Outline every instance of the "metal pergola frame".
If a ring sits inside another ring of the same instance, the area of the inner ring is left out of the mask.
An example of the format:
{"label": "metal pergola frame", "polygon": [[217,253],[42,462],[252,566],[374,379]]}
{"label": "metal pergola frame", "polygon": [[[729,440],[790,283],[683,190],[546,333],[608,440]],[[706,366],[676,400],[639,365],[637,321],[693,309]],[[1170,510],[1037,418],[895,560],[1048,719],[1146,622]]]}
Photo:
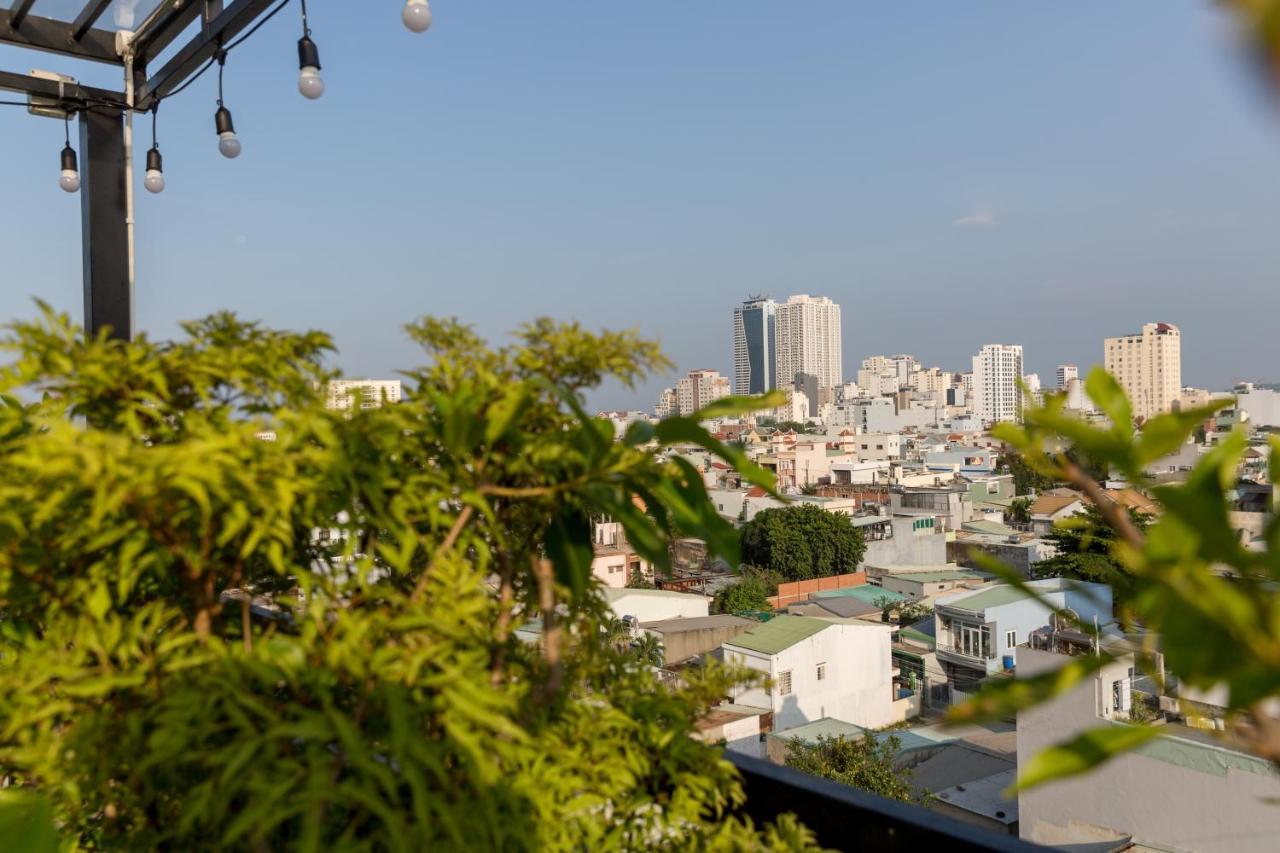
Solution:
{"label": "metal pergola frame", "polygon": [[[128,227],[124,117],[129,108],[124,93],[0,70],[0,90],[55,100],[60,107],[79,116],[79,147],[82,174],[81,191],[85,314],[84,326],[91,337],[104,329],[114,338],[129,339],[133,333],[133,287],[129,260],[131,249]],[[163,0],[137,28],[132,36],[134,112],[147,112],[197,73],[216,53],[273,7],[289,0]],[[75,60],[99,62],[119,67],[124,78],[126,64],[118,48],[117,33],[94,26],[110,5],[110,0],[87,0],[74,21],[61,21],[30,14],[36,0],[0,0],[0,44],[44,51]],[[152,74],[148,67],[198,19],[200,26],[195,35]]]}

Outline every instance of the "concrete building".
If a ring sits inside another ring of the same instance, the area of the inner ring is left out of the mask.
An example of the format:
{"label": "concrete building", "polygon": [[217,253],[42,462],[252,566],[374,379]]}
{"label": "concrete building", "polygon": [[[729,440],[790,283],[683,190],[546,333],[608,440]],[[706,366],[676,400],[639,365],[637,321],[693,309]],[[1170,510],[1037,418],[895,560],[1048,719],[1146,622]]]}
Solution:
{"label": "concrete building", "polygon": [[639,623],[640,630],[658,639],[662,646],[664,666],[670,666],[684,662],[712,651],[759,623],[749,619],[727,614],[701,617],[679,618]]}
{"label": "concrete building", "polygon": [[593,551],[592,574],[603,586],[614,589],[625,587],[632,575],[636,574],[647,580],[652,580],[654,573],[653,565],[637,553],[627,540],[624,529],[620,523],[608,518],[592,520],[592,539]]}
{"label": "concrete building", "polygon": [[1249,382],[1243,382],[1236,385],[1233,392],[1237,398],[1236,408],[1248,414],[1248,423],[1256,427],[1273,427],[1280,426],[1280,392],[1267,389],[1259,389]]}
{"label": "concrete building", "polygon": [[744,666],[768,676],[772,686],[736,687],[732,699],[735,704],[766,708],[773,712],[774,731],[782,731],[827,717],[874,729],[894,722],[891,662],[891,626],[851,620],[829,620],[784,614],[739,635],[723,647],[726,663]]}
{"label": "concrete building", "polygon": [[617,618],[634,622],[637,626],[644,623],[680,618],[706,617],[709,613],[710,598],[703,595],[651,589],[607,588],[603,590],[606,602]]}
{"label": "concrete building", "polygon": [[761,394],[778,387],[776,376],[776,346],[775,315],[777,303],[765,297],[753,297],[734,309],[733,325],[734,331],[734,393],[741,395]]}
{"label": "concrete building", "polygon": [[[1016,647],[1025,642],[1032,632],[1050,624],[1054,613],[1045,604],[1017,587],[1005,584],[997,584],[981,590],[937,598],[934,609],[936,652],[955,693],[971,694],[988,674],[1011,668]],[[1112,623],[1112,592],[1108,585],[1053,578],[1028,582],[1048,602],[1058,609],[1070,609],[1084,622]]]}
{"label": "concrete building", "polygon": [[1056,370],[1056,380],[1055,387],[1059,390],[1066,390],[1070,381],[1079,377],[1079,373],[1078,366],[1074,364],[1059,364]]}
{"label": "concrete building", "polygon": [[660,392],[654,411],[656,418],[661,419],[675,416],[679,414],[679,409],[675,389],[671,388],[667,388]]}
{"label": "concrete building", "polygon": [[[1172,720],[1161,728],[1161,735],[1130,752],[1118,756],[1083,775],[1057,780],[1019,793],[1019,834],[1023,839],[1067,850],[1162,850],[1207,853],[1260,853],[1274,851],[1280,838],[1280,776],[1267,760],[1233,749],[1226,740]],[[1133,660],[1121,657],[1064,694],[1017,714],[1017,755],[1019,766],[1026,767],[1042,751],[1090,729],[1122,725],[1133,703]],[[1070,656],[1020,645],[1016,652],[1017,675],[1028,677],[1057,669],[1073,660]]]}
{"label": "concrete building", "polygon": [[775,309],[776,369],[775,375],[777,387],[791,386],[799,373],[816,377],[818,387],[831,388],[842,384],[842,331],[840,306],[827,297],[813,297],[806,295],[793,295],[784,303],[778,304]]}
{"label": "concrete building", "polygon": [[1023,375],[1023,348],[1019,345],[987,344],[973,359],[973,412],[987,425],[1002,422],[1020,422],[1023,408],[1022,395],[1019,383]]}
{"label": "concrete building", "polygon": [[1104,345],[1104,366],[1115,378],[1130,399],[1134,417],[1145,419],[1173,409],[1176,402],[1180,401],[1182,392],[1181,377],[1180,332],[1177,327],[1166,323],[1147,323],[1140,332],[1106,339]]}
{"label": "concrete building", "polygon": [[326,389],[326,408],[334,410],[373,409],[388,403],[398,403],[402,396],[402,382],[398,380],[384,380],[360,379],[358,380],[334,380],[328,383]]}
{"label": "concrete building", "polygon": [[708,369],[692,370],[678,381],[675,389],[677,413],[682,416],[692,415],[712,402],[732,394],[729,380],[717,371]]}

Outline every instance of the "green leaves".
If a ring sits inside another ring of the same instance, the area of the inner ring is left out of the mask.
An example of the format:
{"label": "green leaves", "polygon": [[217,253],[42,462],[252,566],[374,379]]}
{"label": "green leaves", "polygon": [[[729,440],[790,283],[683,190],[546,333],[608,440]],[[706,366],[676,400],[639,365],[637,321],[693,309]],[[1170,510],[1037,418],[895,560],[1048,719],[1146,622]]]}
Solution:
{"label": "green leaves", "polygon": [[1020,769],[1014,791],[1024,791],[1047,782],[1085,773],[1118,755],[1136,748],[1161,734],[1157,727],[1114,724],[1109,727],[1091,729],[1064,743],[1044,750],[1035,756],[1025,768]]}
{"label": "green leaves", "polygon": [[555,568],[557,581],[568,588],[575,599],[580,599],[585,595],[590,577],[593,554],[590,523],[581,512],[565,509],[554,518],[547,532],[545,541],[547,553]]}
{"label": "green leaves", "polygon": [[52,808],[46,799],[38,795],[22,789],[2,789],[0,793],[0,839],[4,839],[4,848],[11,853],[58,853],[60,848],[54,824]]}

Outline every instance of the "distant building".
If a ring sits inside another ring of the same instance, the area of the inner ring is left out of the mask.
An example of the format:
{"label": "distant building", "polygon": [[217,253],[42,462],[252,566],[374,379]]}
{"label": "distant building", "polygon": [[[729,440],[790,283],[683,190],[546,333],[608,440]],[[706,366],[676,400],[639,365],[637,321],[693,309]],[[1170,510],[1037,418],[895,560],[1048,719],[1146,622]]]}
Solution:
{"label": "distant building", "polygon": [[729,380],[717,371],[705,369],[691,371],[677,382],[675,391],[678,413],[683,416],[691,415],[716,400],[731,395],[731,386]]}
{"label": "distant building", "polygon": [[778,304],[775,309],[776,331],[776,387],[790,387],[798,374],[808,374],[815,377],[820,388],[836,387],[842,384],[842,334],[840,306],[827,297],[813,297],[806,295],[793,295],[784,303]]}
{"label": "distant building", "polygon": [[987,344],[973,359],[973,412],[986,424],[1021,421],[1023,405],[1019,382],[1023,375],[1023,350],[1021,345]]}
{"label": "distant building", "polygon": [[1056,388],[1059,390],[1067,390],[1069,382],[1073,379],[1078,379],[1079,375],[1078,366],[1074,364],[1059,364],[1056,370]]}
{"label": "distant building", "polygon": [[1247,413],[1249,422],[1257,427],[1273,427],[1280,426],[1280,393],[1273,390],[1255,388],[1254,383],[1243,382],[1237,384],[1234,389],[1237,400],[1236,408]]}
{"label": "distant building", "polygon": [[779,386],[776,377],[776,346],[775,315],[777,303],[770,299],[756,296],[734,309],[734,390],[736,394],[745,395],[762,394]]}
{"label": "distant building", "polygon": [[662,419],[675,416],[679,414],[679,409],[675,389],[668,388],[661,391],[654,409],[655,415],[658,419]]}
{"label": "distant building", "polygon": [[398,380],[384,380],[362,379],[360,380],[335,380],[328,383],[326,390],[326,408],[334,410],[371,409],[380,407],[387,403],[398,403],[402,396],[402,382]]}
{"label": "distant building", "polygon": [[1130,400],[1134,417],[1145,419],[1161,413],[1171,411],[1182,396],[1181,373],[1180,332],[1177,327],[1167,323],[1148,323],[1137,333],[1106,339],[1104,345],[1104,364],[1107,371],[1113,375]]}

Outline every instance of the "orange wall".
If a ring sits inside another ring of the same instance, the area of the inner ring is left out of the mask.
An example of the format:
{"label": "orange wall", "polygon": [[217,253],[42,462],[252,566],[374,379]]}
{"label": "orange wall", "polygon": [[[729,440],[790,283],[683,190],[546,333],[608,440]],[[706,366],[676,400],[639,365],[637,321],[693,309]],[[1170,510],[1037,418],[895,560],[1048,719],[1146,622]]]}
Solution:
{"label": "orange wall", "polygon": [[866,572],[854,572],[840,575],[780,584],[778,588],[778,594],[768,600],[773,608],[779,609],[806,599],[813,593],[823,591],[864,585],[867,581]]}

